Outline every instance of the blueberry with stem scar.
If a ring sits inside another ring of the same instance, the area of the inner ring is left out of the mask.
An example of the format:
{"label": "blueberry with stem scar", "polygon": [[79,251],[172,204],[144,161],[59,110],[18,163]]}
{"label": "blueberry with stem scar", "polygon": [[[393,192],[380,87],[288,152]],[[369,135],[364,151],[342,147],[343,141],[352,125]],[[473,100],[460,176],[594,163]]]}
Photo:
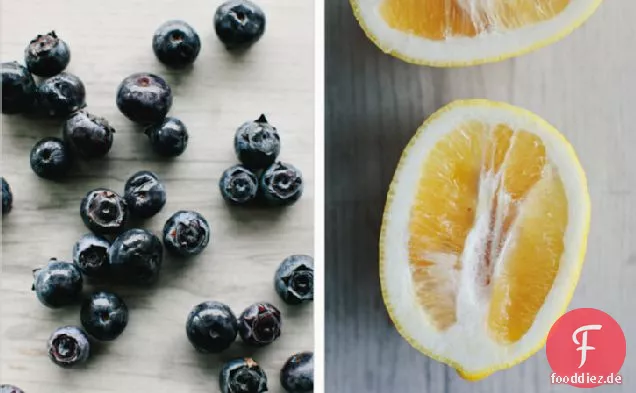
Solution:
{"label": "blueberry with stem scar", "polygon": [[267,384],[267,378],[264,371],[257,362],[250,358],[236,359],[226,363],[221,370],[219,379],[220,387],[222,393],[262,393],[268,391]]}
{"label": "blueberry with stem scar", "polygon": [[65,326],[54,331],[49,338],[47,344],[47,351],[51,360],[57,365],[64,368],[70,368],[86,362],[90,355],[90,343],[86,334],[79,327],[71,326]]}
{"label": "blueberry with stem scar", "polygon": [[178,255],[185,256],[192,256],[200,254],[208,245],[210,236],[210,228],[206,219],[199,213],[192,211],[178,211],[169,218],[165,224],[163,232],[164,244],[168,250]]}
{"label": "blueberry with stem scar", "polygon": [[80,206],[80,214],[83,221],[88,229],[97,234],[107,235],[110,234],[117,234],[123,231],[127,223],[128,217],[128,208],[123,198],[113,191],[105,188],[100,188],[89,191],[82,200]]}
{"label": "blueberry with stem scar", "polygon": [[312,301],[314,292],[313,288],[314,278],[314,262],[312,257],[307,255],[291,255],[283,260],[276,272],[275,277],[275,289],[284,302],[291,305],[297,305],[303,303]]}
{"label": "blueberry with stem scar", "polygon": [[30,72],[41,77],[52,77],[64,71],[69,63],[71,55],[69,46],[64,40],[60,39],[54,31],[47,34],[39,35],[31,41],[25,50],[25,62]]}
{"label": "blueberry with stem scar", "polygon": [[158,60],[169,67],[176,68],[181,68],[194,63],[199,54],[201,48],[201,44],[199,36],[192,26],[181,20],[171,20],[162,24],[154,33],[152,44],[153,51]]}
{"label": "blueberry with stem scar", "polygon": [[173,102],[172,90],[168,84],[162,77],[149,73],[135,73],[124,79],[120,84],[117,90],[116,101],[117,108],[130,120],[141,125],[147,125],[159,123],[165,118],[171,107]]}
{"label": "blueberry with stem scar", "polygon": [[240,316],[238,321],[239,325],[239,333],[242,339],[246,344],[254,346],[263,346],[273,343],[281,334],[281,329],[282,323],[280,311],[271,304],[263,302],[264,303],[256,303],[246,308]]}
{"label": "blueberry with stem scar", "polygon": [[229,168],[224,171],[219,182],[219,186],[222,197],[228,202],[235,205],[245,205],[255,200],[258,194],[258,179],[255,174],[241,165],[236,165]]}
{"label": "blueberry with stem scar", "polygon": [[302,195],[304,186],[302,174],[297,168],[290,164],[277,162],[267,169],[262,175],[260,181],[260,189],[266,202],[274,206],[286,206],[295,203]]}
{"label": "blueberry with stem scar", "polygon": [[214,19],[215,25],[215,31],[217,36],[228,50],[240,50],[248,48],[258,41],[264,34],[266,26],[266,19],[265,14],[259,6],[248,0],[229,0],[220,5],[216,10]]}
{"label": "blueberry with stem scar", "polygon": [[109,253],[110,242],[106,239],[100,236],[92,234],[84,234],[75,244],[72,251],[74,264],[85,276],[95,278],[106,278],[108,274],[109,257]]}

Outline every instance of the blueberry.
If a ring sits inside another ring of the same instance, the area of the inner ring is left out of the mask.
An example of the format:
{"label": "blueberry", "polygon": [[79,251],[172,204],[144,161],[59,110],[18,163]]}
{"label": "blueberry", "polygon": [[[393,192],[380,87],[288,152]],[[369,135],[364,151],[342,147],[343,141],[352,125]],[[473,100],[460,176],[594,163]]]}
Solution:
{"label": "blueberry", "polygon": [[296,202],[302,196],[303,190],[303,184],[302,173],[291,164],[277,162],[268,168],[262,175],[260,181],[260,189],[266,201],[273,205],[290,205]]}
{"label": "blueberry", "polygon": [[124,199],[115,192],[111,190],[103,188],[100,188],[89,191],[82,200],[80,206],[80,215],[84,223],[88,229],[97,234],[116,234],[123,231],[128,221],[128,208]]}
{"label": "blueberry", "polygon": [[70,61],[70,49],[66,42],[59,38],[54,31],[50,33],[38,36],[32,40],[25,50],[25,62],[30,72],[41,77],[51,77],[56,75],[65,70]]}
{"label": "blueberry", "polygon": [[171,20],[162,24],[154,33],[152,45],[153,50],[158,60],[169,67],[178,68],[191,64],[195,61],[199,54],[201,48],[201,44],[199,36],[192,26],[184,21],[178,20]]}
{"label": "blueberry", "polygon": [[240,165],[236,165],[224,171],[219,182],[219,186],[222,197],[228,202],[239,205],[243,205],[252,201],[257,197],[258,191],[258,178],[253,172]]}
{"label": "blueberry", "polygon": [[154,173],[149,171],[139,171],[131,176],[126,182],[124,190],[124,198],[132,215],[141,218],[149,218],[155,215],[162,209],[166,202],[166,194],[165,187]]}
{"label": "blueberry", "polygon": [[76,242],[73,248],[73,262],[78,269],[87,277],[101,278],[105,278],[108,272],[109,256],[108,252],[110,245],[109,241],[103,237],[92,234],[85,234]]}
{"label": "blueberry", "polygon": [[6,384],[2,384],[1,386],[0,384],[0,393],[24,393],[24,391],[19,388],[15,386]]}
{"label": "blueberry", "polygon": [[84,158],[97,158],[105,156],[112,147],[115,130],[106,119],[95,116],[85,111],[78,111],[70,116],[65,122],[63,128],[63,132],[64,140],[71,149],[80,156]]}
{"label": "blueberry", "polygon": [[2,214],[6,214],[10,212],[12,208],[13,200],[13,196],[12,191],[9,185],[5,179],[1,176],[2,192]]}
{"label": "blueberry", "polygon": [[282,300],[291,305],[296,305],[313,300],[314,288],[314,262],[312,256],[302,255],[292,255],[283,260],[276,272],[275,277],[275,288]]}
{"label": "blueberry", "polygon": [[244,49],[249,47],[260,39],[265,32],[266,22],[265,14],[259,6],[248,0],[230,0],[220,5],[216,11],[214,20],[216,33],[227,49]]}
{"label": "blueberry", "polygon": [[280,152],[280,138],[275,127],[271,126],[267,121],[265,115],[261,115],[257,120],[246,122],[239,127],[235,133],[234,144],[235,150],[237,157],[245,167],[252,170],[261,169],[265,169],[274,163]]}
{"label": "blueberry", "polygon": [[54,331],[48,340],[47,347],[47,351],[51,360],[59,366],[66,368],[70,368],[81,364],[87,361],[90,355],[90,343],[85,332],[78,327],[72,326],[65,326]]}
{"label": "blueberry", "polygon": [[67,145],[61,139],[54,137],[45,137],[37,142],[32,149],[30,153],[30,165],[35,174],[45,179],[56,180],[60,179],[66,175],[70,168],[72,163],[72,157]]}
{"label": "blueberry", "polygon": [[3,62],[1,65],[2,87],[2,113],[9,114],[25,113],[33,109],[36,97],[36,92],[37,88],[34,80],[32,76],[26,68],[16,62]]}
{"label": "blueberry", "polygon": [[203,216],[196,212],[190,211],[178,211],[169,218],[165,224],[163,231],[164,244],[169,251],[182,256],[191,256],[199,254],[206,248],[209,242],[210,232],[209,224]]}
{"label": "blueberry", "polygon": [[79,269],[71,263],[51,259],[46,266],[33,272],[34,280],[32,288],[36,293],[37,297],[42,304],[51,308],[58,308],[73,304],[79,300],[82,291],[83,283],[82,275]]}
{"label": "blueberry", "polygon": [[239,333],[242,339],[246,344],[256,346],[265,346],[275,341],[281,334],[281,326],[282,324],[280,311],[274,306],[268,303],[256,303],[246,308],[240,316],[238,321],[239,327]]}
{"label": "blueberry", "polygon": [[57,118],[65,118],[72,113],[85,107],[86,103],[85,97],[86,95],[85,87],[81,80],[75,75],[64,72],[45,80],[37,87],[37,97],[40,108],[43,111],[49,116]]}
{"label": "blueberry", "polygon": [[280,372],[280,382],[282,386],[287,392],[294,393],[304,393],[313,392],[313,377],[314,371],[313,352],[303,352],[291,356],[286,362]]}
{"label": "blueberry", "polygon": [[153,284],[158,278],[161,269],[163,256],[163,249],[159,238],[147,230],[141,229],[130,229],[117,237],[109,249],[110,263],[110,269],[113,277],[122,282],[132,284],[146,285]]}
{"label": "blueberry", "polygon": [[228,306],[222,303],[214,301],[208,301],[197,305],[192,309],[187,318],[186,327],[187,338],[197,351],[204,353],[219,353],[227,349],[236,339],[238,330],[237,323],[237,318]]}
{"label": "blueberry", "polygon": [[123,332],[127,325],[128,321],[128,309],[124,301],[117,294],[102,291],[93,293],[90,298],[86,299],[82,305],[80,313],[81,323],[88,334],[98,340],[103,341],[111,341],[117,338]]}
{"label": "blueberry", "polygon": [[187,127],[181,120],[173,117],[168,117],[160,123],[149,127],[144,131],[149,138],[153,150],[159,155],[167,157],[175,157],[180,155],[186,150],[189,138]]}
{"label": "blueberry", "polygon": [[243,359],[236,359],[229,362],[224,365],[220,373],[220,385],[221,393],[260,393],[268,391],[267,384],[267,378],[265,372],[255,361],[249,358]]}
{"label": "blueberry", "polygon": [[171,88],[164,79],[159,76],[149,73],[135,73],[124,79],[120,84],[117,91],[116,100],[117,107],[128,119],[136,123],[144,125],[155,124],[163,121],[172,106],[173,98]]}

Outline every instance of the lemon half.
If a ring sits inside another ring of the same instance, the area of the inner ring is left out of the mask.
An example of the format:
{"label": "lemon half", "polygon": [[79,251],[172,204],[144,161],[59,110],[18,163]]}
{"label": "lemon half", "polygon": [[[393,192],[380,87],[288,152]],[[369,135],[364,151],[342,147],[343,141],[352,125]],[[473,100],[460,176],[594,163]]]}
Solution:
{"label": "lemon half", "polygon": [[407,62],[442,67],[458,67],[493,62],[523,54],[557,41],[573,31],[592,15],[603,0],[350,0],[356,17],[367,35],[379,48]]}
{"label": "lemon half", "polygon": [[383,219],[380,243],[380,274],[383,298],[389,313],[399,332],[410,344],[425,354],[458,370],[464,378],[475,380],[523,361],[544,346],[550,327],[565,312],[578,281],[585,254],[590,215],[590,203],[585,174],[572,147],[556,129],[531,112],[507,104],[483,100],[455,101],[432,115],[419,129],[404,151],[390,187]]}

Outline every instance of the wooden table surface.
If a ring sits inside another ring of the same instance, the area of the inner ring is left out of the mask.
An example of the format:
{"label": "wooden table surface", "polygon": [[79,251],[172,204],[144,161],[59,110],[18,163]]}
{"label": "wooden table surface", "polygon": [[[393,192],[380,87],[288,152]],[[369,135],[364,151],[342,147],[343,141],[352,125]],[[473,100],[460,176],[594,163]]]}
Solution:
{"label": "wooden table surface", "polygon": [[[29,167],[28,153],[39,137],[60,135],[60,122],[28,120],[20,116],[2,116],[1,174],[8,180],[14,192],[14,210],[2,220],[2,257],[0,291],[0,382],[21,386],[27,393],[96,392],[182,392],[201,393],[218,392],[218,373],[224,360],[251,354],[268,372],[270,392],[282,392],[278,372],[290,354],[313,348],[313,306],[283,307],[273,288],[273,275],[280,260],[293,253],[313,254],[314,150],[314,3],[294,0],[259,0],[268,17],[267,30],[261,41],[242,57],[231,56],[223,49],[214,32],[213,16],[219,0],[124,0],[92,1],[2,0],[0,24],[2,61],[22,60],[24,47],[37,34],[55,30],[71,46],[72,56],[69,71],[81,77],[86,86],[88,110],[110,120],[116,129],[115,143],[107,159],[79,163],[67,181],[56,183],[38,178]],[[114,342],[94,348],[94,355],[85,369],[62,370],[50,362],[45,351],[47,336],[59,326],[79,323],[79,307],[50,310],[39,304],[31,290],[31,270],[53,257],[70,260],[73,243],[86,231],[78,214],[80,199],[90,189],[103,186],[122,192],[126,177],[140,169],[154,170],[166,184],[168,199],[163,211],[143,225],[158,235],[166,219],[180,208],[200,211],[212,225],[211,243],[204,253],[188,263],[166,257],[159,283],[153,289],[116,288],[130,306],[130,321],[125,333]],[[242,122],[255,119],[263,112],[279,130],[282,140],[281,160],[295,164],[303,172],[306,186],[303,198],[291,208],[259,211],[227,208],[217,189],[221,171],[234,164],[233,133]],[[254,351],[237,342],[226,354],[204,356],[196,353],[185,336],[185,319],[192,306],[207,299],[228,303],[237,314],[252,302],[269,301],[281,307],[284,323],[282,337],[271,346]],[[151,71],[166,77],[176,94],[171,114],[183,120],[190,130],[190,142],[185,154],[173,160],[160,159],[151,152],[146,137],[117,111],[114,91],[123,78],[137,71]],[[183,19],[192,24],[201,36],[202,50],[192,70],[180,72],[168,71],[155,58],[151,49],[152,33],[167,19]]]}
{"label": "wooden table surface", "polygon": [[636,392],[636,363],[631,347],[636,340],[636,314],[632,305],[636,294],[636,210],[634,203],[636,196],[636,131],[636,52],[631,49],[636,31],[632,16],[636,15],[636,1],[607,0],[583,27],[561,42],[517,59],[479,67],[445,70],[409,65],[382,53],[364,36],[354,19],[347,0],[326,0],[326,185],[326,371],[328,393],[378,393],[496,392],[535,393],[577,391],[571,387],[550,385],[550,368],[543,349],[523,364],[476,383],[464,382],[449,368],[420,354],[403,341],[389,322],[379,291],[377,242],[386,193],[401,151],[422,121],[435,110],[454,99],[483,98],[506,101],[530,109],[555,125],[573,144],[588,175],[592,204],[592,222],[587,256],[581,279],[570,307],[595,307],[606,311],[621,324],[627,338],[628,354],[622,370],[624,385],[598,387],[595,392]]}

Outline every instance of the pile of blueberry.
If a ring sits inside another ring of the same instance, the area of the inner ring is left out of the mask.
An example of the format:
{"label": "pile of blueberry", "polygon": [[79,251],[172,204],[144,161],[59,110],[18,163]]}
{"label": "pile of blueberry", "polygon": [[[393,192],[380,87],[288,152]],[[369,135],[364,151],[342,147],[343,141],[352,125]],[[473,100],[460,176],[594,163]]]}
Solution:
{"label": "pile of blueberry", "polygon": [[257,120],[246,122],[237,129],[234,140],[235,152],[241,164],[232,166],[224,171],[219,182],[220,191],[224,199],[232,205],[248,205],[263,200],[267,205],[281,206],[290,205],[297,201],[302,195],[303,189],[302,173],[291,164],[276,161],[280,152],[280,138],[276,128],[269,124],[265,115],[261,115]]}
{"label": "pile of blueberry", "polygon": [[[52,333],[47,343],[48,356],[57,365],[67,368],[86,362],[90,358],[92,340],[113,341],[123,333],[128,323],[129,310],[121,296],[109,291],[99,291],[83,297],[84,280],[116,284],[152,285],[157,282],[164,258],[164,249],[180,258],[195,257],[207,247],[210,239],[210,227],[207,220],[196,211],[177,210],[165,223],[161,239],[149,231],[132,225],[157,214],[166,204],[166,188],[155,173],[140,170],[126,181],[121,195],[107,187],[90,190],[80,201],[80,217],[90,231],[76,242],[72,251],[72,263],[51,258],[47,265],[34,271],[33,289],[39,301],[49,308],[59,308],[80,303],[80,326],[63,326]],[[70,46],[54,32],[36,36],[25,49],[25,67],[16,62],[2,63],[2,113],[7,114],[37,114],[62,120],[62,137],[46,137],[37,142],[30,153],[31,168],[40,178],[55,180],[65,176],[77,158],[90,159],[106,156],[112,146],[115,131],[108,121],[86,111],[86,90],[80,78],[65,71],[71,59]],[[275,206],[291,205],[301,197],[303,189],[302,173],[293,166],[277,161],[280,150],[280,137],[262,114],[257,120],[244,123],[236,132],[234,143],[237,156],[241,163],[224,171],[219,186],[223,198],[231,204],[246,205],[260,200]],[[247,346],[263,347],[272,343],[281,335],[281,311],[269,302],[258,302],[248,307],[237,317],[227,305],[216,301],[206,301],[195,306],[187,316],[186,336],[196,350],[205,353],[219,353],[229,348],[239,335]],[[189,139],[187,127],[179,119],[168,116],[173,100],[172,90],[164,78],[150,73],[136,73],[124,79],[117,89],[116,104],[121,113],[131,121],[144,127],[153,150],[162,157],[177,157],[185,151]],[[214,17],[216,35],[230,51],[244,51],[264,35],[266,18],[261,8],[248,0],[230,0],[219,6]],[[152,48],[157,59],[168,67],[178,69],[193,64],[201,50],[201,40],[195,29],[184,21],[172,20],[161,25],[153,35]],[[291,306],[313,301],[313,258],[305,255],[293,255],[283,260],[275,274],[274,288],[284,302]],[[219,383],[222,393],[259,393],[267,391],[267,375],[251,357],[228,362],[221,370]],[[313,352],[304,352],[292,355],[281,368],[280,381],[285,390],[299,393],[313,391]],[[9,184],[2,177],[2,214],[9,213],[13,206],[13,195]],[[23,393],[18,387],[0,384],[0,393]],[[38,84],[32,75],[43,78]]]}
{"label": "pile of blueberry", "polygon": [[[162,210],[166,202],[166,191],[164,185],[155,174],[149,171],[138,171],[125,182],[123,197],[113,190],[102,188],[91,190],[82,198],[79,211],[82,221],[91,232],[82,236],[74,245],[72,251],[72,263],[52,259],[45,267],[34,270],[33,290],[41,303],[49,308],[58,308],[79,303],[82,299],[84,278],[102,283],[132,284],[139,287],[157,283],[163,262],[164,249],[178,257],[187,257],[200,254],[208,245],[210,237],[210,228],[206,219],[199,213],[192,211],[177,211],[166,221],[161,240],[150,231],[140,228],[130,228],[131,218],[139,220],[150,218]],[[87,334],[98,341],[112,341],[122,334],[128,322],[128,309],[123,299],[115,293],[100,290],[82,301],[80,317],[83,330],[78,327],[66,326],[55,331],[48,341],[48,351],[53,362],[64,367],[70,367],[84,362],[89,358],[90,344]]]}

